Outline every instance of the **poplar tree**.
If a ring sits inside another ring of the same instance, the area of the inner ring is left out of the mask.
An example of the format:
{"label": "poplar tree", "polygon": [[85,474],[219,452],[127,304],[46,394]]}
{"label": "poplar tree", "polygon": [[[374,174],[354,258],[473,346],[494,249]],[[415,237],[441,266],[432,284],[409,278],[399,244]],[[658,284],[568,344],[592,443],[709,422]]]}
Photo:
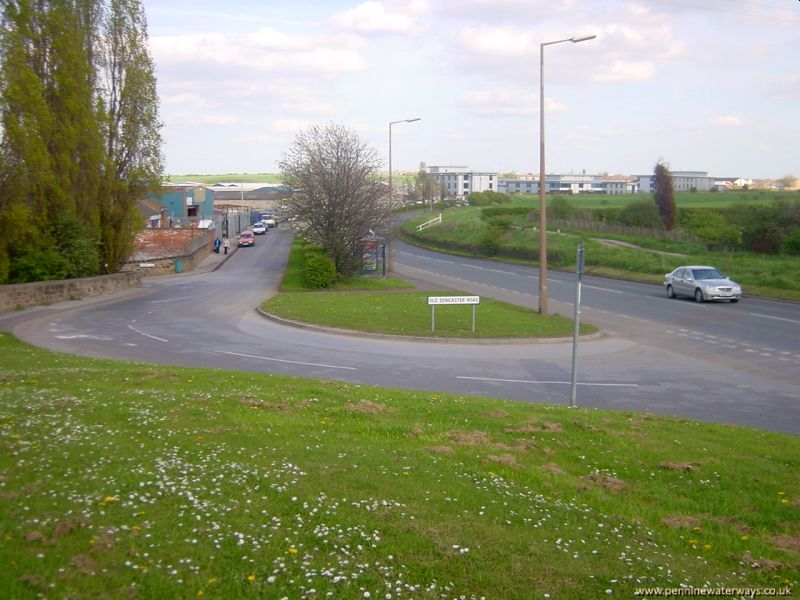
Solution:
{"label": "poplar tree", "polygon": [[663,160],[659,160],[654,169],[654,199],[665,227],[669,231],[673,229],[675,222],[675,203],[673,179],[669,167]]}
{"label": "poplar tree", "polygon": [[130,252],[138,220],[135,203],[149,192],[159,188],[163,170],[157,88],[153,62],[149,53],[146,17],[140,0],[110,0],[103,24],[103,42],[100,53],[103,77],[103,102],[106,113],[105,132],[107,160],[104,192],[100,209],[102,270],[113,273]]}
{"label": "poplar tree", "polygon": [[135,201],[157,188],[162,171],[161,142],[154,68],[147,46],[146,22],[141,0],[3,0],[0,27],[0,182],[5,192],[0,197],[0,283],[76,277],[114,271],[130,253],[137,219]]}

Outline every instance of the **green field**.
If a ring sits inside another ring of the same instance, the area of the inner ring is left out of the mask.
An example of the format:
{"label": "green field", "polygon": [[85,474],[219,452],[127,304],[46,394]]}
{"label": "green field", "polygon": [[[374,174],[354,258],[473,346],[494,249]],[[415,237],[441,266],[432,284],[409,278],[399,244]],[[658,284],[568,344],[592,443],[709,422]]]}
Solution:
{"label": "green field", "polygon": [[211,184],[223,182],[228,183],[233,182],[237,183],[241,182],[246,183],[281,183],[281,176],[277,173],[258,173],[254,174],[246,173],[228,173],[226,174],[201,174],[171,175],[167,176],[167,180],[173,183],[196,182],[198,183]]}
{"label": "green field", "polygon": [[2,333],[0,378],[0,588],[4,598],[318,598],[511,599],[632,597],[638,588],[658,586],[796,588],[800,555],[800,437],[644,414],[568,408],[533,404],[221,370],[135,364],[75,357],[33,348]]}
{"label": "green field", "polygon": [[[794,200],[800,198],[800,194],[793,192],[786,192],[753,190],[753,191],[701,192],[675,192],[675,198],[676,206],[680,208],[722,208],[741,202],[751,202],[755,204],[768,204],[776,199],[789,199]],[[622,207],[634,202],[653,200],[653,195],[649,193],[610,195],[582,194],[578,195],[561,194],[574,206],[580,208],[607,208]],[[521,194],[510,195],[513,204],[526,205],[534,207],[539,207],[539,197]],[[548,196],[547,200],[548,206],[553,196]]]}

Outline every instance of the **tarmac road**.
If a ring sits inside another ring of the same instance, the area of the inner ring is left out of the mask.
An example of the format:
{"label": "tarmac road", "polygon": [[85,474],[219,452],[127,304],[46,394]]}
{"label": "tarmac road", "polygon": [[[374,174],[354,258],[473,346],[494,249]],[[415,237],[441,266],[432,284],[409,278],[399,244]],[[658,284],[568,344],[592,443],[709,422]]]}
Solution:
{"label": "tarmac road", "polygon": [[[212,254],[196,272],[146,279],[143,288],[94,300],[67,303],[0,317],[0,327],[35,345],[77,354],[164,364],[211,367],[322,378],[390,387],[492,396],[520,401],[569,405],[572,341],[510,343],[434,342],[349,335],[289,326],[262,317],[254,308],[277,289],[290,245],[290,234],[275,229],[265,236],[259,236],[255,247],[238,249],[226,259]],[[601,325],[606,335],[579,343],[577,405],[627,411],[643,411],[714,422],[723,422],[796,434],[800,433],[800,311],[797,306],[745,299],[737,305],[668,301],[657,287],[595,278],[586,281],[583,319]],[[430,282],[435,289],[448,288],[535,306],[536,270],[431,253],[397,243],[394,260],[397,273]],[[551,272],[551,311],[572,315],[570,275]],[[726,325],[733,333],[727,337],[718,330]],[[763,345],[764,336],[772,336],[773,346]]]}

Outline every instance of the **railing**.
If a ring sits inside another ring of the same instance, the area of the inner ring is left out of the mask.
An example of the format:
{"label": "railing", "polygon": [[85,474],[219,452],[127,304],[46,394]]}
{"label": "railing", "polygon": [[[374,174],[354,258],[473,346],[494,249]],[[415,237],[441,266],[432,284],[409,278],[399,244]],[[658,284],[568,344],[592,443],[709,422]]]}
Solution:
{"label": "railing", "polygon": [[441,212],[438,216],[426,222],[421,224],[416,227],[416,231],[421,231],[434,224],[441,224],[442,220],[442,215]]}

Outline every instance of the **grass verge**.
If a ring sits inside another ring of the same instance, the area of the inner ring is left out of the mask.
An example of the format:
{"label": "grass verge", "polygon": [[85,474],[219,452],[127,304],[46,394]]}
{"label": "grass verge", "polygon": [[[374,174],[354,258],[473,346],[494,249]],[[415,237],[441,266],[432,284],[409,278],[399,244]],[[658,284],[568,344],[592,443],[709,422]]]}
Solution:
{"label": "grass verge", "polygon": [[[558,315],[542,316],[533,310],[482,297],[476,309],[476,327],[472,333],[472,305],[437,306],[435,310],[435,331],[432,332],[432,311],[426,300],[430,296],[466,295],[461,292],[445,291],[425,292],[399,292],[376,294],[350,293],[281,293],[264,302],[261,307],[266,312],[289,319],[326,326],[370,332],[400,335],[475,338],[543,338],[570,337],[573,332],[573,320]],[[584,335],[596,332],[598,327],[582,322],[580,332]]]}
{"label": "grass verge", "polygon": [[0,442],[0,582],[4,597],[269,598],[567,598],[632,597],[636,589],[661,586],[795,588],[800,554],[800,439],[792,436],[641,414],[577,409],[207,369],[154,366],[82,358],[36,349],[1,333]]}
{"label": "grass verge", "polygon": [[[688,264],[712,264],[743,285],[745,293],[784,300],[800,301],[800,260],[791,256],[771,256],[745,252],[711,252],[695,245],[653,240],[647,241],[648,248],[628,248],[606,245],[594,238],[612,238],[641,245],[642,240],[633,236],[611,235],[570,230],[557,233],[552,230],[548,231],[548,259],[551,269],[574,270],[577,244],[585,244],[586,272],[595,274],[649,282],[663,282],[663,276],[678,266]],[[481,248],[486,232],[486,223],[480,219],[479,208],[471,207],[444,211],[442,225],[416,232],[415,227],[428,216],[415,217],[404,223],[400,231],[403,237],[412,243],[441,251],[476,256],[486,256]],[[538,234],[529,223],[520,222],[500,237],[497,255],[492,258],[532,264],[530,256],[538,245]],[[685,256],[671,256],[663,252],[680,252]]]}

